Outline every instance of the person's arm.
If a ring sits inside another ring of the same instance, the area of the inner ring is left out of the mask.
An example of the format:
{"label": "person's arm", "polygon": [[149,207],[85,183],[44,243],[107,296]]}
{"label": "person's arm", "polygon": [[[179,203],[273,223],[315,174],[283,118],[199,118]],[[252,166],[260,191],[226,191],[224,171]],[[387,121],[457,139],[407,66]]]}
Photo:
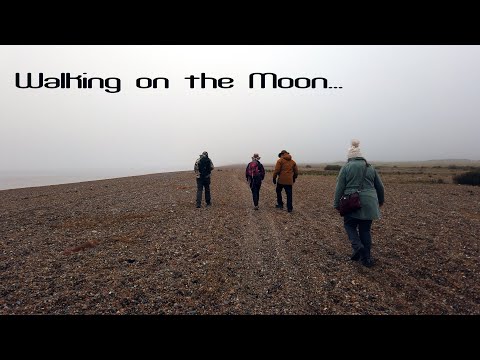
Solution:
{"label": "person's arm", "polygon": [[277,160],[273,174],[273,178],[275,178],[279,175],[281,171],[281,167],[282,163],[281,164],[281,159],[280,159],[278,160]]}
{"label": "person's arm", "polygon": [[339,202],[341,197],[344,193],[346,186],[346,184],[345,167],[342,167],[340,171],[338,176],[337,176],[335,193],[334,198],[334,208],[338,210]]}
{"label": "person's arm", "polygon": [[280,174],[281,170],[281,159],[278,159],[273,174],[273,182],[275,185],[277,177]]}
{"label": "person's arm", "polygon": [[293,171],[294,171],[293,179],[294,183],[295,181],[298,176],[299,172],[298,173],[298,168],[296,163],[294,163]]}
{"label": "person's arm", "polygon": [[262,181],[264,180],[265,174],[265,170],[263,164],[259,163],[260,167],[259,165],[260,169],[260,173]]}
{"label": "person's arm", "polygon": [[214,170],[214,166],[212,160],[210,159],[209,158],[210,162],[210,170],[213,171]]}
{"label": "person's arm", "polygon": [[194,166],[194,172],[197,174],[199,174],[199,170],[198,166],[199,162],[199,159],[197,159]]}
{"label": "person's arm", "polygon": [[375,187],[377,194],[379,205],[382,206],[384,202],[384,186],[382,181],[378,173],[375,168],[374,188]]}
{"label": "person's arm", "polygon": [[248,169],[250,164],[247,164],[247,166],[245,170],[245,175],[247,182],[249,179]]}

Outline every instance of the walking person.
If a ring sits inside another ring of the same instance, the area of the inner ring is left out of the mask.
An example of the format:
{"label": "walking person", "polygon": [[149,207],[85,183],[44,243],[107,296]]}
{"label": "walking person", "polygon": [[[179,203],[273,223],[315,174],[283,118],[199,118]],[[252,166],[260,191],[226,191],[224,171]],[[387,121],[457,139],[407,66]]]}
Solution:
{"label": "walking person", "polygon": [[249,183],[253,198],[254,210],[259,210],[259,200],[261,184],[264,179],[265,175],[265,171],[263,166],[260,162],[260,157],[258,153],[254,153],[252,157],[252,161],[247,165],[245,173],[247,183]]}
{"label": "walking person", "polygon": [[273,183],[276,184],[277,203],[276,208],[283,209],[284,205],[282,197],[282,191],[284,188],[286,193],[287,199],[287,208],[288,212],[293,212],[293,184],[298,176],[298,168],[296,163],[293,159],[292,161],[292,157],[286,150],[282,150],[278,155],[279,159],[277,161],[273,175]]}
{"label": "walking person", "polygon": [[351,244],[353,251],[351,256],[351,260],[356,261],[360,260],[364,266],[369,267],[374,265],[371,255],[371,229],[372,221],[381,217],[380,208],[384,202],[384,186],[378,172],[367,161],[362,155],[359,146],[359,140],[351,140],[351,146],[348,150],[348,162],[341,168],[337,178],[334,200],[334,208],[339,209],[340,198],[345,194],[351,194],[359,189],[361,208],[344,215],[344,227]]}
{"label": "walking person", "polygon": [[213,163],[209,157],[207,151],[204,151],[195,162],[194,169],[196,176],[197,187],[196,206],[197,208],[201,208],[203,188],[205,188],[205,201],[207,206],[211,205],[210,183],[211,181],[211,173],[214,168]]}

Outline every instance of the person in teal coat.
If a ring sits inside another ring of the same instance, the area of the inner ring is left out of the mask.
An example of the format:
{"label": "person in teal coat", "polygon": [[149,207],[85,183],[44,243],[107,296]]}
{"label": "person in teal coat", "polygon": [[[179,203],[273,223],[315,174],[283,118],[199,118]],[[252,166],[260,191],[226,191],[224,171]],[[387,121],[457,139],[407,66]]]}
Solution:
{"label": "person in teal coat", "polygon": [[372,221],[381,217],[380,208],[384,202],[384,187],[381,179],[376,169],[368,163],[361,153],[358,140],[352,140],[351,146],[348,150],[348,162],[341,168],[337,178],[334,200],[334,208],[338,210],[340,198],[345,194],[349,194],[354,192],[359,188],[366,165],[367,167],[363,187],[360,192],[360,200],[362,207],[344,216],[344,227],[353,248],[351,259],[355,261],[360,261],[364,266],[369,267],[374,265],[371,255],[371,229]]}

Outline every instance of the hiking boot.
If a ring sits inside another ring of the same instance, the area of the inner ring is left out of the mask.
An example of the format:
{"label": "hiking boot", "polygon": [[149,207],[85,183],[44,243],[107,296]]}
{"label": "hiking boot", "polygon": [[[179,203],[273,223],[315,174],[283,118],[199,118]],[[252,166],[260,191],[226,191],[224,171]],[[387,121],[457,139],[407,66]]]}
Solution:
{"label": "hiking boot", "polygon": [[370,268],[374,266],[374,261],[370,258],[364,258],[363,260],[362,258],[362,262],[361,260],[363,266]]}
{"label": "hiking boot", "polygon": [[282,209],[283,209],[283,205],[278,205],[278,203],[275,207],[275,208]]}
{"label": "hiking boot", "polygon": [[353,252],[350,258],[353,261],[359,261],[361,257],[362,248],[358,250]]}
{"label": "hiking boot", "polygon": [[196,208],[201,208],[201,205],[196,205]]}
{"label": "hiking boot", "polygon": [[288,209],[288,211],[290,214],[293,210],[294,209]]}
{"label": "hiking boot", "polygon": [[259,208],[258,204],[257,206],[254,206],[254,210],[258,210]]}
{"label": "hiking boot", "polygon": [[207,203],[206,205],[207,207],[212,205],[210,204],[212,203]]}

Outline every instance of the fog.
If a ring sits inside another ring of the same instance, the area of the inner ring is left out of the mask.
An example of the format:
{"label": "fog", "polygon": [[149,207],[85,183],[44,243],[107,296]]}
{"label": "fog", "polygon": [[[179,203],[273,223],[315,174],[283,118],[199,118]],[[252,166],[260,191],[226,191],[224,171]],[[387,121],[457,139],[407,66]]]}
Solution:
{"label": "fog", "polygon": [[[73,171],[126,171],[130,174],[191,169],[201,151],[208,151],[215,166],[248,162],[254,152],[259,153],[264,163],[274,163],[280,150],[287,149],[298,163],[319,163],[345,161],[350,139],[358,138],[363,154],[371,161],[407,161],[441,159],[480,159],[480,121],[480,46],[201,46],[22,46],[0,46],[0,93],[2,100],[0,111],[0,169],[4,172],[41,172],[45,174]],[[27,72],[32,74],[33,83],[38,83],[38,74],[59,78],[62,72],[77,76],[121,79],[121,90],[112,94],[94,82],[92,88],[17,88],[14,74],[20,73],[20,83],[25,86]],[[249,89],[249,74],[258,72],[274,73],[280,77],[327,78],[329,89],[318,83],[316,88],[273,88],[268,80],[264,90],[259,82]],[[233,87],[213,89],[209,80],[205,89],[189,87],[188,75],[233,78]],[[169,89],[164,89],[162,80],[157,88],[136,88],[136,79],[141,77],[169,79]]]}

